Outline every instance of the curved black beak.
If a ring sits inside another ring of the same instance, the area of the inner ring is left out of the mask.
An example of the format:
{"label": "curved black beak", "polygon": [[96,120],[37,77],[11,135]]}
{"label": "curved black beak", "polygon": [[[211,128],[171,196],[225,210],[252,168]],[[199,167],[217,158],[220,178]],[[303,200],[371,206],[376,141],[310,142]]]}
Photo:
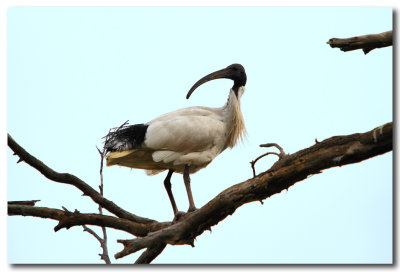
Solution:
{"label": "curved black beak", "polygon": [[222,78],[231,79],[235,82],[233,88],[236,94],[239,87],[244,86],[245,86],[247,79],[247,77],[243,66],[239,64],[232,64],[225,68],[214,72],[207,75],[202,78],[195,83],[189,91],[186,97],[188,99],[194,91],[197,88],[201,85],[209,81],[216,79]]}

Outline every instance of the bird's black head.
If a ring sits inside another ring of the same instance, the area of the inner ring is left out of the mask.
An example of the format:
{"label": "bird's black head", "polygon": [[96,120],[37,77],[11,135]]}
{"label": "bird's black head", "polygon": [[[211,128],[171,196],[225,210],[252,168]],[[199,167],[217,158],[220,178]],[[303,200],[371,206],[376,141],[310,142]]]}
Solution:
{"label": "bird's black head", "polygon": [[225,78],[231,79],[235,82],[234,83],[233,89],[237,91],[238,88],[244,86],[245,86],[247,79],[247,75],[246,75],[244,67],[240,64],[233,64],[224,69],[228,70],[227,71],[227,75]]}
{"label": "bird's black head", "polygon": [[205,76],[195,83],[191,89],[189,91],[186,98],[188,99],[195,89],[201,85],[209,81],[216,79],[223,78],[230,79],[234,81],[234,84],[232,88],[236,95],[237,97],[238,95],[238,91],[240,87],[245,86],[247,79],[247,78],[244,67],[240,64],[232,64],[225,68],[217,71]]}

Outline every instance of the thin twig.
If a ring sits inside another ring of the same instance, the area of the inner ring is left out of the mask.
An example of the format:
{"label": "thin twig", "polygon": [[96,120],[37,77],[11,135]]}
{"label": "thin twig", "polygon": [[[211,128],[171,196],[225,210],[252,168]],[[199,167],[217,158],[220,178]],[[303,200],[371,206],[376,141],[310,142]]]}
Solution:
{"label": "thin twig", "polygon": [[279,152],[280,150],[279,158],[282,159],[286,154],[281,146],[275,143],[269,143],[265,144],[261,144],[260,147],[274,147],[278,148]]}
{"label": "thin twig", "polygon": [[279,145],[275,143],[268,143],[266,144],[261,144],[260,147],[275,147],[279,149],[280,153],[273,152],[269,152],[262,155],[258,157],[254,160],[250,162],[252,169],[253,173],[253,177],[255,177],[256,176],[255,165],[258,160],[266,156],[271,155],[275,155],[279,157],[279,161],[280,160],[286,155],[282,147]]}
{"label": "thin twig", "polygon": [[[89,233],[97,239],[100,244],[100,245],[103,249],[103,253],[98,255],[100,256],[102,260],[104,260],[106,264],[111,264],[111,262],[108,253],[107,249],[107,245],[105,239],[103,239],[95,232],[91,229],[86,226],[87,225],[82,225],[82,226],[84,230],[85,231]],[[102,228],[104,228],[103,226]]]}
{"label": "thin twig", "polygon": [[[106,228],[104,227],[102,227],[103,237],[103,242],[101,245],[101,246],[103,249],[103,253],[104,254],[100,255],[104,261],[108,264],[111,264],[108,252],[107,241],[107,235]],[[105,197],[103,191],[104,193],[103,176],[103,165],[105,150],[103,149],[102,153],[99,148],[96,146],[101,158],[100,169],[100,181],[101,183],[99,187],[101,196]],[[99,205],[99,212],[102,216],[103,214],[102,207]]]}
{"label": "thin twig", "polygon": [[253,177],[257,176],[256,175],[255,167],[255,163],[260,159],[266,156],[271,155],[277,155],[279,158],[279,154],[275,152],[269,152],[267,153],[266,153],[258,157],[254,160],[250,162],[252,169],[253,173]]}
{"label": "thin twig", "polygon": [[[83,224],[83,229],[91,234],[99,241],[100,245],[103,250],[103,253],[98,255],[100,256],[102,260],[104,260],[106,264],[111,264],[110,258],[108,253],[107,240],[107,232],[105,227],[103,226],[101,227],[103,235],[103,239],[98,235],[91,229],[84,225]],[[96,146],[101,158],[100,169],[100,183],[99,188],[101,197],[102,196],[104,196],[103,191],[104,186],[103,185],[103,176],[102,172],[103,168],[104,150],[103,151],[103,152]],[[102,207],[99,204],[98,208],[100,216],[101,215],[103,215]]]}
{"label": "thin twig", "polygon": [[86,226],[87,225],[82,225],[84,231],[88,232],[89,233],[96,238],[99,242],[101,244],[103,243],[103,239],[95,232],[91,229]]}

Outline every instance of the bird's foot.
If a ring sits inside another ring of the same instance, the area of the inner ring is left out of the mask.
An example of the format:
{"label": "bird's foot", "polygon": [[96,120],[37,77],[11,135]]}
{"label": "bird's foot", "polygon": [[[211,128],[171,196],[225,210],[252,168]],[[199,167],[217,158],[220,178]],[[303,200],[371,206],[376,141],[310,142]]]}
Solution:
{"label": "bird's foot", "polygon": [[174,216],[174,218],[172,222],[176,223],[177,222],[181,219],[182,219],[185,214],[186,216],[186,213],[181,211],[178,211]]}
{"label": "bird's foot", "polygon": [[187,212],[178,211],[175,215],[173,221],[175,223],[179,221],[187,214],[198,210],[196,207],[189,208]]}
{"label": "bird's foot", "polygon": [[198,210],[194,205],[193,207],[189,207],[188,211],[186,212],[188,213],[193,212],[197,210]]}

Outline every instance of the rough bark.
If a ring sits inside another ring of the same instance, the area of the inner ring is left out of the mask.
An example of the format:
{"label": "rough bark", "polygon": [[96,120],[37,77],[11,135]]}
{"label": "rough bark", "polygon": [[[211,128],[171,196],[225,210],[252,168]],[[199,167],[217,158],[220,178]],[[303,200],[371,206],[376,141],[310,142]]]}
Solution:
{"label": "rough bark", "polygon": [[60,174],[49,168],[27,152],[21,147],[9,136],[8,141],[10,148],[24,161],[41,172],[46,177],[55,181],[73,185],[83,191],[102,207],[114,213],[117,217],[94,214],[86,214],[33,206],[9,204],[8,215],[15,215],[34,216],[53,219],[59,221],[55,229],[67,228],[78,225],[93,225],[113,228],[125,231],[138,237],[137,239],[117,240],[124,245],[124,249],[115,255],[116,258],[121,258],[142,249],[147,248],[135,263],[149,263],[161,253],[167,244],[173,245],[188,244],[193,246],[195,238],[233,213],[240,206],[253,201],[260,201],[280,192],[311,175],[321,173],[323,169],[354,163],[388,152],[392,150],[392,122],[364,133],[360,133],[344,136],[335,136],[290,155],[285,155],[268,170],[248,180],[230,187],[222,192],[200,209],[182,216],[178,222],[168,222],[162,223],[149,219],[145,219],[129,213],[98,194],[95,190],[78,178],[69,174]]}
{"label": "rough bark", "polygon": [[218,223],[229,215],[233,214],[236,209],[242,205],[254,201],[260,201],[280,192],[311,175],[321,173],[321,170],[358,162],[392,150],[392,122],[365,133],[359,133],[346,136],[336,136],[315,144],[311,147],[286,156],[277,162],[268,170],[251,179],[235,185],[223,191],[200,209],[185,216],[182,221],[168,227],[152,233],[145,237],[128,240],[117,240],[124,245],[124,249],[114,256],[120,258],[145,248],[151,248],[160,243],[165,243],[174,245],[181,244],[193,245],[194,238]]}
{"label": "rough bark", "polygon": [[14,215],[31,216],[52,219],[59,221],[57,226],[53,229],[57,231],[63,228],[68,229],[73,226],[90,225],[113,228],[115,229],[124,231],[138,237],[146,236],[149,233],[166,227],[173,224],[169,222],[156,224],[147,224],[134,222],[127,219],[93,213],[81,213],[78,211],[71,212],[66,210],[62,210],[44,207],[36,207],[24,205],[20,205],[8,204],[8,215],[12,216]]}
{"label": "rough bark", "polygon": [[355,50],[362,49],[365,54],[369,53],[373,49],[385,47],[392,45],[392,31],[388,31],[382,33],[376,34],[372,34],[341,39],[342,38],[332,38],[327,42],[332,48],[336,48],[336,47],[345,52]]}

